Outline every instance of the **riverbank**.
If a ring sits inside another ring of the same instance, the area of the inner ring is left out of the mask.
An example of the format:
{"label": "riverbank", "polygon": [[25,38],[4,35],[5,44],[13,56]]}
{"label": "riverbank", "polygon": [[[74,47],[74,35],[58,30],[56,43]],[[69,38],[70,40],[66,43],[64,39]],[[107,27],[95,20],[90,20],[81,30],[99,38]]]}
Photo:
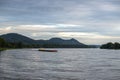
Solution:
{"label": "riverbank", "polygon": [[0,51],[6,50],[6,48],[0,48]]}

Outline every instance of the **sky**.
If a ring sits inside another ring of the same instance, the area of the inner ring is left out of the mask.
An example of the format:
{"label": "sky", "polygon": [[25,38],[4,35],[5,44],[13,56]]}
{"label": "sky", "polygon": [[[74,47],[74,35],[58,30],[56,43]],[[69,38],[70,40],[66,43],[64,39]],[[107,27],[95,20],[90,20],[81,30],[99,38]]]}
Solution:
{"label": "sky", "polygon": [[53,37],[60,37],[64,39],[69,39],[74,38],[83,43],[88,44],[103,44],[107,42],[120,42],[120,0],[0,0],[0,34],[13,33],[19,33],[32,38],[35,39],[49,39]]}

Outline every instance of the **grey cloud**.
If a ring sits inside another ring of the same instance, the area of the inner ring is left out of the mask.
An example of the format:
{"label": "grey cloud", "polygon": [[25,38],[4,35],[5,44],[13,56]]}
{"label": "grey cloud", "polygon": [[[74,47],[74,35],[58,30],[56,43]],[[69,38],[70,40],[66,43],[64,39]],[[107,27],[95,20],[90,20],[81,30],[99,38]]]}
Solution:
{"label": "grey cloud", "polygon": [[[19,27],[19,25],[48,25],[49,28],[49,25],[55,25],[56,27],[56,28],[48,30],[47,28],[45,31],[40,31],[43,32],[49,32],[55,34],[53,33],[60,32],[80,32],[93,33],[97,33],[102,35],[111,36],[120,36],[120,28],[119,30],[120,24],[120,0],[0,0],[0,28],[12,26]],[[65,26],[56,26],[56,24],[71,24],[78,25],[73,27],[69,26],[63,27]],[[31,32],[39,32],[39,30],[33,31],[34,30],[29,30],[28,33],[23,32],[23,33],[27,34]],[[18,30],[16,31],[22,33],[22,31],[23,30]],[[82,24],[82,28],[81,26]]]}
{"label": "grey cloud", "polygon": [[[2,0],[3,6],[2,4],[0,9],[2,12],[0,14],[6,17],[7,16],[11,16],[13,21],[20,22],[24,23],[24,20],[30,23],[61,23],[69,21],[74,22],[81,20],[85,21],[90,19],[97,20],[101,20],[106,18],[106,16],[114,16],[110,19],[114,19],[114,17],[118,16],[120,15],[118,14],[117,16],[115,12],[114,15],[112,11],[112,13],[100,11],[97,7],[99,6],[95,4],[103,5],[103,2],[108,2],[112,4],[111,1],[106,0],[106,1],[97,0],[99,1],[94,0],[92,1],[86,0],[87,1],[79,0],[47,0],[10,0],[8,1],[4,0],[4,1]],[[115,2],[114,5],[116,5]],[[119,12],[118,10],[117,13]],[[107,18],[109,19],[111,18]]]}

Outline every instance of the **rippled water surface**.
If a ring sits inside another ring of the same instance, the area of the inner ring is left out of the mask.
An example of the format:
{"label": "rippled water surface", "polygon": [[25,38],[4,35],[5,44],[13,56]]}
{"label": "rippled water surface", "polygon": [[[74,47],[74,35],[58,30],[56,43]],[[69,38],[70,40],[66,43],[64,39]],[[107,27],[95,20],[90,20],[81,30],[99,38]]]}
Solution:
{"label": "rippled water surface", "polygon": [[9,50],[1,52],[0,53],[0,80],[120,80],[120,50],[109,50],[91,49],[58,49],[57,48],[58,52],[41,52],[36,49],[12,49],[14,50]]}

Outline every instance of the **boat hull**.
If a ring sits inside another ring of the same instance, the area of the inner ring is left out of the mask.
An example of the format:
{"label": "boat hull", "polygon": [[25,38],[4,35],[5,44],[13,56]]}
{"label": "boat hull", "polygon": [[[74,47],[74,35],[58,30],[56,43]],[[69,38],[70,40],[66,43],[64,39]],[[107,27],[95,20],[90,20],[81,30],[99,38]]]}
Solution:
{"label": "boat hull", "polygon": [[38,51],[49,52],[57,52],[57,50],[40,50]]}

